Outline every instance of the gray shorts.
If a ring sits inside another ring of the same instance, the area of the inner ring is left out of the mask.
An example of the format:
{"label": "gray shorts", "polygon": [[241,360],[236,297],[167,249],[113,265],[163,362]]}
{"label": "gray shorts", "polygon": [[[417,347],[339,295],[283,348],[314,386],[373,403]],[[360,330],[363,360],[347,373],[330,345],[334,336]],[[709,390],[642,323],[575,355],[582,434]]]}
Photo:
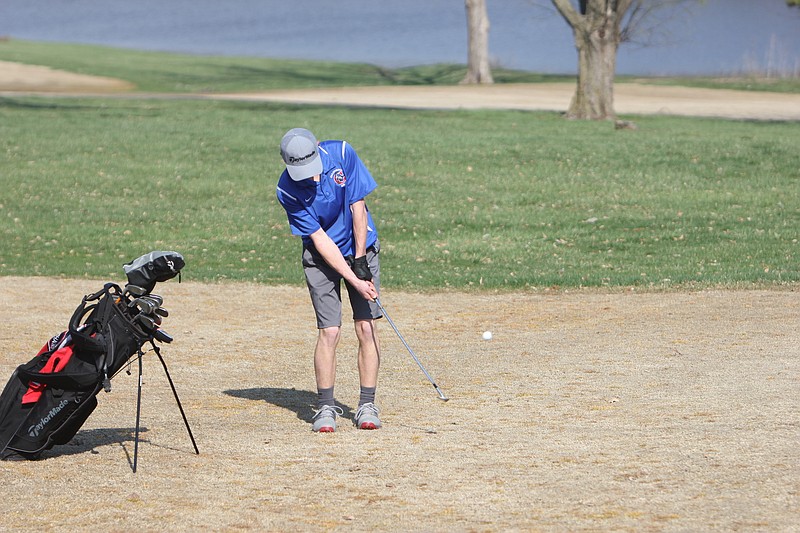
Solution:
{"label": "gray shorts", "polygon": [[[341,275],[328,265],[324,260],[315,250],[303,247],[302,262],[307,284],[316,316],[317,328],[341,327],[342,321]],[[345,281],[353,315],[354,320],[376,319],[383,317],[377,303],[366,300]],[[379,243],[368,249],[366,255],[376,290],[380,291]]]}

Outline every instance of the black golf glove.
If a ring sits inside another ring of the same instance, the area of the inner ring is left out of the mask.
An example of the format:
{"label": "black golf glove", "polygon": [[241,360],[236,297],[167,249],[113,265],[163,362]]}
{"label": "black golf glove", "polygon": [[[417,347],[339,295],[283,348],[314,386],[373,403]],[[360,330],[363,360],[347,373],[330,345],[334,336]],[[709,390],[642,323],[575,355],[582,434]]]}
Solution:
{"label": "black golf glove", "polygon": [[366,256],[361,256],[353,259],[351,263],[351,267],[353,271],[359,279],[367,281],[371,281],[373,277],[368,264]]}

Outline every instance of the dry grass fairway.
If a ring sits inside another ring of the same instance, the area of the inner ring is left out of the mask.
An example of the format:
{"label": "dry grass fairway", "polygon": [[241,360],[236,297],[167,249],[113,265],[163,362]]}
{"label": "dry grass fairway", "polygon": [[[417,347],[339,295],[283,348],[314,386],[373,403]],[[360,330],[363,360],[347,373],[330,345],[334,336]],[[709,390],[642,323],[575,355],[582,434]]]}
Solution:
{"label": "dry grass fairway", "polygon": [[[382,327],[384,358],[379,398],[386,427],[378,431],[357,431],[345,420],[337,434],[313,434],[308,423],[314,390],[310,355],[314,342],[310,308],[304,288],[167,282],[158,288],[172,314],[164,325],[177,339],[163,351],[202,452],[195,456],[164,375],[153,353],[146,356],[139,473],[131,473],[136,376],[118,375],[111,394],[100,394],[100,406],[71,444],[52,449],[41,462],[0,463],[0,483],[4,488],[2,530],[97,530],[416,531],[797,531],[800,527],[800,390],[799,333],[800,299],[795,291],[714,291],[690,293],[414,294],[385,291],[384,303],[402,332],[451,401],[442,403],[386,323]],[[0,374],[8,376],[17,365],[30,359],[49,336],[61,330],[82,296],[102,286],[100,281],[0,277],[2,308]],[[350,411],[356,404],[353,332],[345,331],[336,396]],[[487,328],[495,334],[491,342],[480,339]]]}

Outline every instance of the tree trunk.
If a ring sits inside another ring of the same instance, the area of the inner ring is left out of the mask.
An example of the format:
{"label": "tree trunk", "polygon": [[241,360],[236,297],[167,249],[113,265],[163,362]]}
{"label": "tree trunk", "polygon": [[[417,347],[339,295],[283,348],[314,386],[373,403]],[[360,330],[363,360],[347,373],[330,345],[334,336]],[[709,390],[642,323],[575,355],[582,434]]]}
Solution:
{"label": "tree trunk", "polygon": [[613,92],[617,50],[621,39],[620,24],[635,0],[579,0],[577,11],[571,0],[550,0],[572,29],[579,58],[577,88],[567,113],[568,118],[585,119],[615,119]]}
{"label": "tree trunk", "polygon": [[597,30],[586,34],[575,28],[575,41],[578,54],[579,64],[577,86],[576,90],[567,113],[567,118],[603,120],[615,118],[614,103],[614,81],[618,43],[613,31]]}
{"label": "tree trunk", "polygon": [[468,71],[461,84],[490,84],[494,82],[491,72],[489,60],[489,22],[486,4],[486,0],[465,0],[468,40]]}

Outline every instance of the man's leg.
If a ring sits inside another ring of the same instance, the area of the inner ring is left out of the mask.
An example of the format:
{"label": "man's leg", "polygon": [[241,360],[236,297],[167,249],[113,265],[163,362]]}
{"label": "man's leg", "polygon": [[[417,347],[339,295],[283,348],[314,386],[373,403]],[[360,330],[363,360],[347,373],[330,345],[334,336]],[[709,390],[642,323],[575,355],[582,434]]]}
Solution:
{"label": "man's leg", "polygon": [[314,366],[317,389],[317,409],[313,419],[313,432],[334,432],[336,428],[336,417],[342,414],[342,409],[335,405],[334,386],[336,374],[336,349],[340,338],[341,322],[341,305],[339,275],[307,249],[303,251],[303,264],[307,283],[317,320],[318,336],[314,354]]}
{"label": "man's leg", "polygon": [[359,343],[358,358],[358,366],[360,382],[360,388],[359,407],[356,413],[354,422],[359,429],[379,429],[381,425],[378,409],[374,402],[380,363],[380,347],[375,320],[355,320],[355,328]]}
{"label": "man's leg", "polygon": [[358,355],[358,368],[361,387],[376,387],[380,363],[380,348],[375,320],[355,320],[355,329],[359,344]]}
{"label": "man's leg", "polygon": [[[355,326],[355,331],[359,342],[358,361],[359,378],[361,386],[374,388],[377,384],[378,372],[380,364],[380,345],[378,339],[376,319],[383,317],[376,303],[364,300],[357,292],[347,285]],[[380,292],[380,270],[379,255],[375,246],[367,250],[366,257],[373,277],[372,281],[376,289]]]}
{"label": "man's leg", "polygon": [[[379,411],[374,402],[380,363],[380,344],[378,339],[376,319],[382,316],[379,308],[375,302],[369,302],[365,300],[348,286],[348,292],[353,310],[353,316],[355,323],[355,329],[359,344],[358,357],[358,365],[360,385],[359,407],[354,420],[357,427],[361,429],[377,429],[381,427],[381,422],[378,416]],[[372,281],[376,289],[380,292],[380,271],[377,245],[367,250],[367,259],[373,277]]]}
{"label": "man's leg", "polygon": [[340,337],[340,327],[319,328],[317,341],[314,354],[314,365],[317,389],[326,389],[334,387],[336,371],[336,350]]}
{"label": "man's leg", "polygon": [[336,416],[342,414],[342,409],[335,405],[334,388],[336,369],[336,349],[340,336],[340,327],[335,327],[319,328],[317,342],[314,355],[314,366],[318,395],[317,410],[313,418],[314,422],[312,430],[316,432],[336,432]]}

